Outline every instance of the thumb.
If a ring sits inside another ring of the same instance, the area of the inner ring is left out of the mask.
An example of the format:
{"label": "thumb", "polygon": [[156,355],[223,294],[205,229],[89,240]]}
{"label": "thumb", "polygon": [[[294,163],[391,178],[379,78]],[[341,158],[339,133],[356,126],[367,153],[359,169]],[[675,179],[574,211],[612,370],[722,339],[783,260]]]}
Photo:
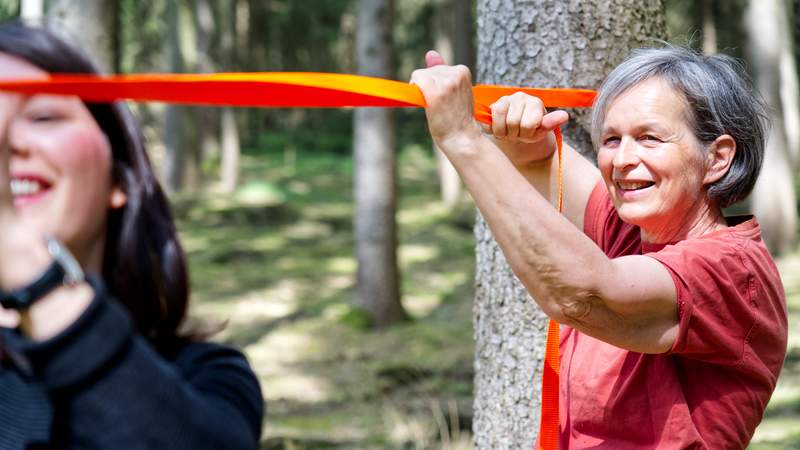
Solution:
{"label": "thumb", "polygon": [[545,129],[550,131],[566,123],[569,119],[569,114],[565,111],[561,110],[557,110],[544,115],[542,118],[541,126]]}
{"label": "thumb", "polygon": [[429,68],[434,66],[446,64],[445,60],[438,52],[434,50],[430,50],[425,54],[426,66]]}

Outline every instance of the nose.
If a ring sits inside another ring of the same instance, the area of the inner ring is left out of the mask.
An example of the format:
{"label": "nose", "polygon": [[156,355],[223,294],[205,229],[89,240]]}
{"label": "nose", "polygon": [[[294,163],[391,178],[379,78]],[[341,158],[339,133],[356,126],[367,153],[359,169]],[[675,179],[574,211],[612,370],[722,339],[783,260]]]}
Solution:
{"label": "nose", "polygon": [[636,166],[639,162],[638,152],[636,143],[632,138],[626,137],[622,137],[620,144],[616,151],[612,162],[615,169],[621,171]]}

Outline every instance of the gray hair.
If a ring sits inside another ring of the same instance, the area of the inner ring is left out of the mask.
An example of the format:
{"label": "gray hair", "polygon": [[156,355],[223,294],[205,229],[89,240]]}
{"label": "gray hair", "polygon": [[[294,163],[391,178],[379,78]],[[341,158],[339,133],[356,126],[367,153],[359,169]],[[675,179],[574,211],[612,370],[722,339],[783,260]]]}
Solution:
{"label": "gray hair", "polygon": [[600,89],[592,110],[592,139],[595,147],[599,149],[600,134],[608,109],[615,99],[639,83],[652,78],[660,78],[683,96],[686,104],[686,116],[696,138],[706,146],[723,134],[729,134],[736,142],[736,153],[727,173],[709,187],[708,196],[720,206],[724,208],[742,200],[751,192],[761,169],[766,141],[770,125],[767,105],[753,88],[750,79],[739,62],[725,55],[703,55],[687,48],[675,47],[636,49],[626,59],[607,76]]}

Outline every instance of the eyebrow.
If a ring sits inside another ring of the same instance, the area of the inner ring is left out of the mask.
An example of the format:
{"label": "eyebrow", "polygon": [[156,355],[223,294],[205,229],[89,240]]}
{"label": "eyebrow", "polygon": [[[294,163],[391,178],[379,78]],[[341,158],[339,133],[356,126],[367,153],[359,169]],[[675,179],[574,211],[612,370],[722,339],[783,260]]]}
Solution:
{"label": "eyebrow", "polygon": [[[647,121],[635,125],[633,128],[633,132],[643,132],[641,131],[651,130],[658,133],[668,133],[668,131],[660,122],[656,121]],[[617,131],[615,127],[611,126],[604,126],[601,131],[601,135],[605,135],[611,133],[616,133]]]}

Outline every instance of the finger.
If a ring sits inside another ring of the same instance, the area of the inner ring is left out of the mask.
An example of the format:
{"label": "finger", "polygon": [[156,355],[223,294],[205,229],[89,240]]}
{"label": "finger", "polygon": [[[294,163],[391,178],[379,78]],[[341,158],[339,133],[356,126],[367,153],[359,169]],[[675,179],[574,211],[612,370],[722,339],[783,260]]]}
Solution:
{"label": "finger", "polygon": [[430,68],[438,65],[442,65],[446,64],[444,58],[438,52],[434,50],[429,50],[425,56],[426,66]]}
{"label": "finger", "polygon": [[531,141],[536,140],[538,131],[540,133],[542,118],[545,111],[541,102],[536,99],[529,98],[525,103],[525,107],[520,124],[520,139],[526,141]]}
{"label": "finger", "polygon": [[5,328],[14,329],[18,327],[20,323],[20,317],[18,312],[11,310],[6,310],[0,307],[0,328]]}
{"label": "finger", "polygon": [[12,151],[11,140],[11,129],[13,112],[10,104],[3,104],[0,108],[0,140],[0,218],[4,218],[9,216],[9,214],[13,214],[13,199],[10,186],[9,164]]}
{"label": "finger", "polygon": [[544,115],[541,120],[541,127],[547,131],[551,131],[569,121],[569,114],[565,111],[561,110],[557,110]]}
{"label": "finger", "polygon": [[506,126],[507,136],[512,139],[519,138],[521,135],[520,125],[525,107],[524,97],[513,95],[510,99],[508,111],[506,115]]}
{"label": "finger", "polygon": [[502,139],[507,136],[506,119],[509,107],[510,106],[507,97],[503,97],[491,105],[492,123],[492,133],[494,137]]}

